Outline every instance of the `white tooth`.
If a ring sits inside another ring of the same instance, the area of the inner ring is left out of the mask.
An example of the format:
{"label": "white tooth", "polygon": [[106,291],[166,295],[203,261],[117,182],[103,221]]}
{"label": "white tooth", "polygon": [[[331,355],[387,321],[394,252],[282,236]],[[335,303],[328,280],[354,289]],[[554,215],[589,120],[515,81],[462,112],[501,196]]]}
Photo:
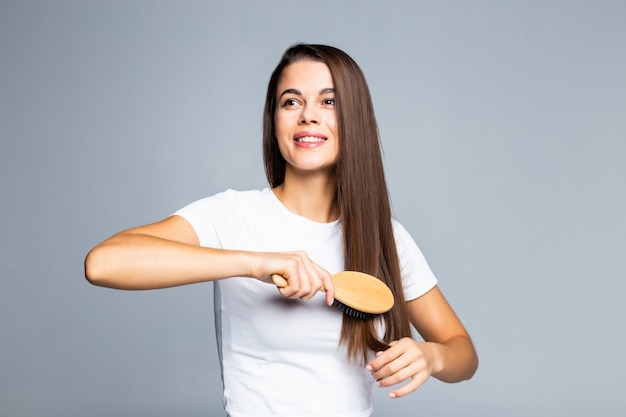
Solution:
{"label": "white tooth", "polygon": [[325,141],[321,138],[313,137],[301,137],[297,139],[300,142],[310,143],[315,142],[321,142]]}

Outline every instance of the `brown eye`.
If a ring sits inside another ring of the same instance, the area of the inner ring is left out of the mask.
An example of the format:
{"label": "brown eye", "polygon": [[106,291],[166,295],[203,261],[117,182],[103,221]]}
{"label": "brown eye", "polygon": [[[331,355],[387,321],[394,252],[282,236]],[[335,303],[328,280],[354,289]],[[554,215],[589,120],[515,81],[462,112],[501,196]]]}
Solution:
{"label": "brown eye", "polygon": [[298,105],[298,101],[295,99],[286,99],[283,103],[283,107],[293,106]]}

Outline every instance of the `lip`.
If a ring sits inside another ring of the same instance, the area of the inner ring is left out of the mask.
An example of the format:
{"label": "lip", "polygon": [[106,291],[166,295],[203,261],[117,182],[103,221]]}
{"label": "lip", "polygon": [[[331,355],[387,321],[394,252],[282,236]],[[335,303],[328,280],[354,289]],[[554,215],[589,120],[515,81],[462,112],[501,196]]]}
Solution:
{"label": "lip", "polygon": [[[313,149],[321,146],[325,144],[328,138],[326,136],[316,132],[302,131],[304,132],[299,132],[295,135],[293,139],[294,143],[298,148],[305,149]],[[320,139],[320,141],[308,142],[300,142],[298,139],[306,137]]]}
{"label": "lip", "polygon": [[313,132],[303,131],[304,132],[299,132],[295,135],[294,136],[294,140],[296,140],[303,137],[313,137],[320,138],[326,140],[327,138],[326,136],[321,134],[317,132]]}

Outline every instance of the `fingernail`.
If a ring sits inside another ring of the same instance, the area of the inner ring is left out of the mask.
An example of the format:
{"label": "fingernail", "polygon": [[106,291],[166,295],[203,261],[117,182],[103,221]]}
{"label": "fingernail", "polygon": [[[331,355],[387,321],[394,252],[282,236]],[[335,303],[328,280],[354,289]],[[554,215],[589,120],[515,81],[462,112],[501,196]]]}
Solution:
{"label": "fingernail", "polygon": [[378,356],[384,352],[380,351],[376,353],[376,356]]}
{"label": "fingernail", "polygon": [[396,394],[392,392],[390,394],[389,392],[389,397],[392,398],[396,398]]}
{"label": "fingernail", "polygon": [[373,368],[372,367],[371,365],[367,365],[366,367],[366,371],[371,372]]}

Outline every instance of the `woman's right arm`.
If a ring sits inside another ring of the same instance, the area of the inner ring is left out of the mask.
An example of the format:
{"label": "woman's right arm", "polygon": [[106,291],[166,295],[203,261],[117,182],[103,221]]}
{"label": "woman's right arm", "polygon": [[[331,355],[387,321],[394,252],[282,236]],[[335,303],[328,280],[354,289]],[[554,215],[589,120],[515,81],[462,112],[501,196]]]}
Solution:
{"label": "woman's right arm", "polygon": [[100,286],[128,290],[137,290],[163,288],[214,280],[234,276],[249,276],[247,253],[237,251],[228,251],[201,247],[194,229],[184,218],[175,215],[159,222],[123,231],[95,246],[88,254],[85,260],[85,276],[90,283]]}
{"label": "woman's right arm", "polygon": [[85,275],[88,281],[94,285],[125,290],[140,290],[164,288],[234,277],[251,277],[270,283],[272,274],[280,274],[288,280],[288,286],[279,290],[283,297],[309,299],[323,286],[326,290],[327,303],[331,305],[334,292],[332,281],[329,273],[311,260],[305,252],[267,253],[229,250],[201,247],[197,236],[192,226],[182,217],[175,215],[159,222],[131,229],[118,233],[94,247],[87,255],[85,261]]}

